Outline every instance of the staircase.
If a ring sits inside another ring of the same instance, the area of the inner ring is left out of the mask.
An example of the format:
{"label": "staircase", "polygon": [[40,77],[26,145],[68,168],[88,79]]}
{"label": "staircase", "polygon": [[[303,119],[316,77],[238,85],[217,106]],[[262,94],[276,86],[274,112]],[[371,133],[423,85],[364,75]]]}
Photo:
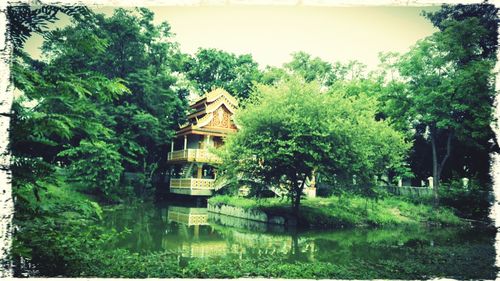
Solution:
{"label": "staircase", "polygon": [[269,189],[270,190],[275,193],[278,197],[281,197],[286,196],[287,192],[287,191],[279,187],[274,186],[270,186]]}
{"label": "staircase", "polygon": [[214,190],[217,191],[229,185],[230,184],[230,180],[228,180],[226,176],[218,176],[216,180],[215,179]]}
{"label": "staircase", "polygon": [[194,163],[189,163],[189,164],[183,167],[181,171],[181,177],[184,178],[191,178],[192,176],[193,169],[194,167]]}

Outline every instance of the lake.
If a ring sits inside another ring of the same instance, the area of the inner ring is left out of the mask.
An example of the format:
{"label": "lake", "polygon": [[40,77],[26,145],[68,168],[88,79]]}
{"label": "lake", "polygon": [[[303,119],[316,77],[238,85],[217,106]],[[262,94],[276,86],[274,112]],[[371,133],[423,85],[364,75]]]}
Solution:
{"label": "lake", "polygon": [[127,234],[110,247],[122,247],[138,253],[159,252],[166,252],[176,256],[181,267],[197,259],[211,259],[215,261],[220,258],[230,256],[236,259],[258,259],[264,257],[275,257],[290,263],[307,263],[314,267],[316,263],[326,262],[368,272],[366,276],[376,276],[382,278],[430,278],[435,276],[462,279],[494,279],[496,275],[494,243],[496,231],[482,227],[450,228],[441,227],[365,228],[333,230],[308,230],[288,229],[278,226],[207,213],[206,202],[194,203],[168,202],[160,204],[149,203],[133,205],[122,205],[105,210],[104,226],[121,231],[128,229]]}

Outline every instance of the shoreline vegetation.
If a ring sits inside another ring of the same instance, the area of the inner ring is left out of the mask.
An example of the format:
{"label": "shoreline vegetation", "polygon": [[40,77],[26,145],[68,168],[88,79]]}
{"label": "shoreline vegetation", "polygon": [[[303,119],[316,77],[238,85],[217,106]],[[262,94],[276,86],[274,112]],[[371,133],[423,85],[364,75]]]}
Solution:
{"label": "shoreline vegetation", "polygon": [[[427,244],[404,250],[402,259],[391,258],[382,260],[377,264],[357,259],[343,264],[316,260],[314,268],[306,261],[294,261],[292,257],[262,256],[250,258],[231,255],[215,258],[183,258],[179,262],[177,253],[171,253],[167,251],[140,253],[116,246],[120,237],[132,230],[107,229],[99,224],[104,214],[109,211],[106,206],[100,207],[94,200],[76,191],[68,186],[62,185],[61,187],[47,186],[47,196],[41,197],[46,207],[33,211],[44,214],[41,218],[27,221],[22,225],[23,237],[16,237],[15,246],[19,248],[18,239],[29,241],[27,245],[37,270],[36,276],[53,276],[57,272],[67,277],[134,278],[234,278],[257,277],[261,278],[358,279],[384,278],[391,279],[424,279],[436,277],[479,278],[493,279],[489,263],[484,261],[494,256],[494,248],[487,246],[480,246],[472,244],[431,246]],[[413,204],[399,199],[388,197],[372,205],[368,202],[368,218],[380,218],[370,211],[376,208],[381,212],[397,205],[403,217],[411,214],[414,223],[400,221],[390,233],[396,233],[410,226],[412,235],[418,235],[421,225],[416,224],[416,218],[425,218],[432,210],[430,206]],[[286,200],[272,199],[255,200],[225,196],[217,196],[210,199],[212,204],[221,204],[232,203],[243,208],[260,208],[264,210],[285,210],[290,207]],[[326,206],[324,210],[331,212],[338,198],[304,199],[301,213],[309,214],[308,221],[315,219],[324,221],[328,216],[322,217],[310,210],[315,206]],[[357,219],[355,211],[362,212],[365,207],[364,197],[346,197],[341,198],[343,214],[351,215],[351,222]],[[459,219],[446,208],[441,208],[435,220],[454,222]],[[25,190],[25,200],[36,200],[29,191]],[[464,271],[460,268],[466,259],[471,266]],[[124,206],[133,207],[134,203],[113,205],[113,209]],[[392,243],[386,242],[376,246],[382,249]],[[388,219],[383,226],[392,229]],[[66,264],[65,268],[57,268],[57,264]],[[68,210],[71,210],[72,216],[68,217]],[[367,226],[358,229],[368,230]],[[362,270],[356,270],[361,264]],[[228,228],[221,226],[219,230]]]}
{"label": "shoreline vegetation", "polygon": [[[378,263],[364,262],[360,260],[344,265],[327,262],[316,261],[312,267],[310,263],[297,261],[291,262],[285,257],[263,256],[251,259],[247,258],[240,258],[236,255],[230,255],[214,259],[208,258],[194,258],[182,268],[176,265],[176,258],[172,257],[165,253],[153,253],[146,255],[132,254],[126,259],[118,259],[112,255],[108,256],[104,259],[95,261],[100,267],[108,269],[104,272],[96,271],[90,271],[82,276],[94,276],[98,273],[101,278],[132,278],[151,278],[167,276],[171,278],[250,278],[331,279],[426,279],[444,277],[462,279],[495,279],[494,275],[483,262],[485,253],[489,256],[493,256],[495,252],[487,247],[476,249],[469,245],[463,245],[459,247],[450,246],[442,248],[425,247],[418,249],[412,249],[403,255],[402,260],[385,260]],[[471,260],[471,267],[465,268],[460,268],[456,261]],[[116,250],[117,256],[121,256],[123,250]],[[145,268],[137,272],[133,268]],[[461,272],[461,276],[457,276],[455,272]],[[477,274],[482,271],[486,273],[482,275]],[[147,268],[155,269],[148,272]],[[436,263],[432,261],[441,261],[441,263]]]}
{"label": "shoreline vegetation", "polygon": [[[342,197],[312,198],[304,199],[297,219],[297,225],[302,228],[312,228],[331,229],[374,226],[396,226],[415,225],[425,223],[429,225],[444,226],[463,226],[467,224],[464,220],[455,215],[452,209],[444,207],[433,209],[432,205],[414,203],[392,196],[377,200],[377,201],[354,195],[347,195]],[[293,217],[293,211],[286,199],[275,198],[255,199],[245,198],[234,196],[223,195],[210,198],[207,203],[215,206],[226,205],[237,207],[247,210],[252,209],[261,211],[271,216]]]}

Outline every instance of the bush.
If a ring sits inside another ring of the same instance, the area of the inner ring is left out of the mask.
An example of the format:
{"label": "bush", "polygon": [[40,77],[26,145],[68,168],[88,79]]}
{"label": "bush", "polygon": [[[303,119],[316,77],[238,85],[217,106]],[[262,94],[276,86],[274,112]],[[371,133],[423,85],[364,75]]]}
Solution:
{"label": "bush", "polygon": [[452,207],[456,209],[460,216],[471,219],[489,221],[489,209],[491,205],[489,201],[489,192],[485,188],[480,186],[476,180],[470,180],[468,188],[463,187],[462,181],[459,178],[450,182],[441,184],[439,192],[440,196],[440,203],[443,205]]}
{"label": "bush", "polygon": [[119,239],[122,235],[113,229],[109,230],[97,225],[98,221],[102,219],[102,210],[98,204],[90,200],[62,182],[58,181],[59,186],[41,181],[37,184],[42,185],[44,191],[40,193],[40,202],[34,198],[31,185],[23,185],[15,189],[15,207],[16,211],[14,218],[15,230],[13,234],[13,247],[11,253],[15,266],[15,275],[20,276],[23,272],[23,264],[29,263],[34,264],[38,275],[47,276],[63,275],[68,276],[74,276],[75,272],[81,272],[86,269],[88,260],[93,258],[99,249],[104,249],[110,244]]}
{"label": "bush", "polygon": [[114,146],[103,141],[97,141],[93,142],[82,140],[79,146],[65,150],[57,155],[61,157],[68,157],[71,161],[69,168],[69,175],[71,180],[76,182],[83,183],[92,189],[90,191],[101,195],[105,199],[112,201],[116,200],[117,185],[124,168],[121,165],[121,157]]}

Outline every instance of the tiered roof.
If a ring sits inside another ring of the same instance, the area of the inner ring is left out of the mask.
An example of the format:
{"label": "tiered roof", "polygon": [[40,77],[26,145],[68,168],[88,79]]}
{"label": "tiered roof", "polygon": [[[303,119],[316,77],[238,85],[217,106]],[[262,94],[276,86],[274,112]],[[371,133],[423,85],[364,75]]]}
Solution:
{"label": "tiered roof", "polygon": [[178,136],[189,134],[206,134],[223,136],[229,132],[233,132],[237,129],[232,119],[232,117],[238,107],[238,101],[226,91],[220,88],[218,88],[207,93],[189,106],[193,112],[188,115],[188,122],[180,126],[180,128],[177,132]]}

